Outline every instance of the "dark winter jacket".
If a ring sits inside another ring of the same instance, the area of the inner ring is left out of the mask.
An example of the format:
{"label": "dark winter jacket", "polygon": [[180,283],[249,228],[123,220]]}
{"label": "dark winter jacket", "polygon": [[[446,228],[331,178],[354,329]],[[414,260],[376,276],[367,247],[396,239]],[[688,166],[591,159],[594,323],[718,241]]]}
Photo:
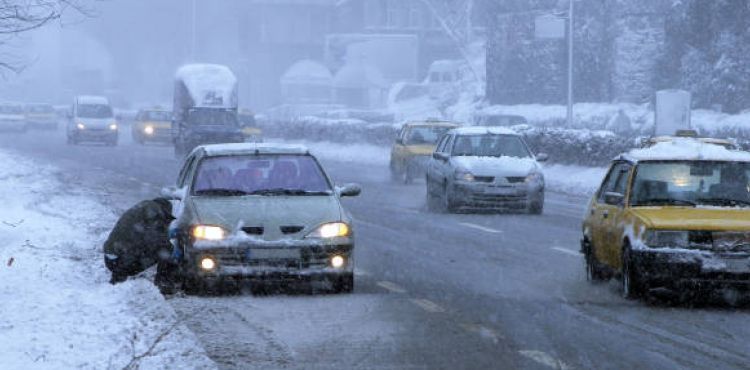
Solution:
{"label": "dark winter jacket", "polygon": [[169,225],[173,219],[171,202],[162,198],[155,199],[143,201],[126,211],[120,218],[113,229],[103,247],[107,266],[114,274],[127,275],[134,275],[150,267],[158,262],[159,252],[163,250],[172,250],[168,238],[168,231]]}

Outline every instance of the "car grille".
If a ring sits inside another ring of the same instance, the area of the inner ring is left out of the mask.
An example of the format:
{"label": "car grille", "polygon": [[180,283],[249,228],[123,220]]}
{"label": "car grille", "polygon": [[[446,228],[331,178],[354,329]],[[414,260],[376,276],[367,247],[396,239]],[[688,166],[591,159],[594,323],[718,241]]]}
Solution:
{"label": "car grille", "polygon": [[281,226],[280,229],[283,234],[294,234],[299,232],[303,230],[305,228],[302,226]]}
{"label": "car grille", "polygon": [[472,194],[470,198],[470,202],[475,205],[493,207],[518,205],[516,206],[520,207],[526,206],[524,203],[527,199],[526,195],[518,195],[496,194]]}
{"label": "car grille", "polygon": [[693,231],[689,233],[690,246],[699,249],[711,249],[715,251],[728,252],[741,252],[750,253],[750,232],[715,232]]}
{"label": "car grille", "polygon": [[243,227],[242,229],[246,234],[253,235],[262,235],[264,232],[264,228],[262,227]]}
{"label": "car grille", "polygon": [[525,177],[505,177],[509,184],[510,183],[512,184],[521,183],[525,181]]}
{"label": "car grille", "polygon": [[329,252],[322,250],[316,250],[312,248],[300,248],[300,259],[283,258],[277,259],[250,259],[246,258],[246,250],[222,251],[217,251],[211,254],[217,259],[219,266],[234,267],[251,267],[258,266],[276,268],[297,269],[301,269],[313,267],[323,267],[328,265]]}

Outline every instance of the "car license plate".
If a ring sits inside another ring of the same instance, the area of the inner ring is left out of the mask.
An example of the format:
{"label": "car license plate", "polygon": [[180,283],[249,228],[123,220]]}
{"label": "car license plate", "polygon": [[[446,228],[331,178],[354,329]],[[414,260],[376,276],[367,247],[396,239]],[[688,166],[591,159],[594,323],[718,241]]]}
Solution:
{"label": "car license plate", "polygon": [[300,249],[280,248],[267,248],[265,249],[249,249],[247,253],[247,258],[253,260],[262,260],[285,259],[300,259]]}

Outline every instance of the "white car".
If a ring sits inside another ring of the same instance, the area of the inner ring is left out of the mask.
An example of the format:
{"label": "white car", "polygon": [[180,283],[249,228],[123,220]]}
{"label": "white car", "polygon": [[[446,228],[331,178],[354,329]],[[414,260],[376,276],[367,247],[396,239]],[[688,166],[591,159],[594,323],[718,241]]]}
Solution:
{"label": "white car", "polygon": [[79,96],[75,98],[67,127],[67,140],[68,144],[76,145],[80,142],[86,141],[93,142],[102,142],[108,145],[113,146],[117,145],[118,140],[119,128],[114,116],[113,110],[107,98],[96,96]]}
{"label": "white car", "polygon": [[17,132],[25,132],[27,129],[27,124],[24,111],[23,106],[19,104],[7,103],[2,103],[0,106],[0,131]]}
{"label": "white car", "polygon": [[545,184],[542,169],[538,162],[547,160],[547,154],[534,155],[522,137],[512,130],[496,127],[464,127],[451,130],[441,138],[432,157],[428,162],[426,175],[427,205],[430,210],[451,212],[464,209],[523,210],[533,214],[541,214],[543,210]]}

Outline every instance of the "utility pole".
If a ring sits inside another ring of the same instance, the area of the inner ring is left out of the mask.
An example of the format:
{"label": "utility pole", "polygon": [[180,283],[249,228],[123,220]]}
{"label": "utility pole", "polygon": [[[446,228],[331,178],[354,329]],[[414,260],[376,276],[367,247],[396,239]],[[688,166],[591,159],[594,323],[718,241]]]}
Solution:
{"label": "utility pole", "polygon": [[196,26],[197,16],[197,0],[192,0],[191,31],[191,61],[194,62],[196,61],[197,36],[196,32],[197,24]]}
{"label": "utility pole", "polygon": [[568,29],[568,59],[567,104],[567,123],[568,127],[572,127],[573,121],[573,45],[574,19],[574,0],[569,0]]}

